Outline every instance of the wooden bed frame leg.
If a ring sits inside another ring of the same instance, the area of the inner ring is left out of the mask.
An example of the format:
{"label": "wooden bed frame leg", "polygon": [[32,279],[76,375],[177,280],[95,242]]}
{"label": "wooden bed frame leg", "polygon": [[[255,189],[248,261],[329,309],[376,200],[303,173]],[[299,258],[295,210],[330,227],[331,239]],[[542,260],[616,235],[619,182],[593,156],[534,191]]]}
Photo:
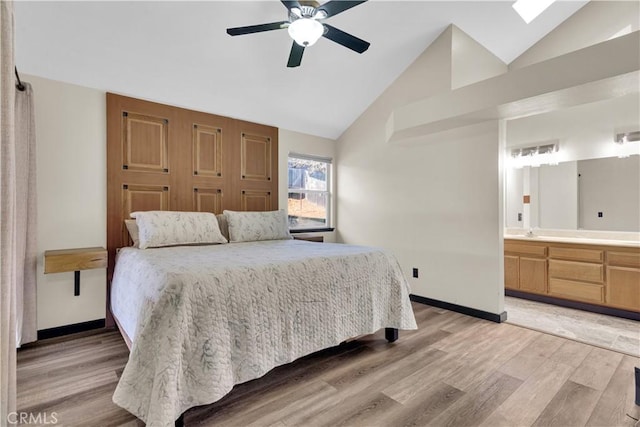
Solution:
{"label": "wooden bed frame leg", "polygon": [[184,427],[184,414],[185,413],[181,414],[179,418],[175,421],[175,427]]}
{"label": "wooden bed frame leg", "polygon": [[399,333],[398,334],[398,329],[394,328],[385,328],[385,336],[386,340],[390,343],[394,342],[398,339]]}

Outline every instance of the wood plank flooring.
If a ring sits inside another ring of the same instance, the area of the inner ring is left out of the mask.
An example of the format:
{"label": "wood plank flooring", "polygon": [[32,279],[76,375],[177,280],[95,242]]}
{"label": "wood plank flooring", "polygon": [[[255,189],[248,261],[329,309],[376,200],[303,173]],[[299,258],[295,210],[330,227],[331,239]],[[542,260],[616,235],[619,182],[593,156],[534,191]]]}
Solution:
{"label": "wood plank flooring", "polygon": [[[391,345],[386,342],[383,331],[337,347],[319,352],[273,370],[262,378],[239,385],[219,402],[189,410],[185,416],[185,426],[492,426],[633,426],[635,421],[626,414],[640,419],[640,407],[634,405],[634,366],[640,366],[638,358],[508,324],[498,324],[415,303],[413,304],[420,330],[409,332],[401,331],[400,339]],[[111,402],[111,397],[128,356],[127,348],[118,332],[100,331],[42,341],[18,351],[18,411],[55,415],[59,426],[138,426],[144,424]]]}

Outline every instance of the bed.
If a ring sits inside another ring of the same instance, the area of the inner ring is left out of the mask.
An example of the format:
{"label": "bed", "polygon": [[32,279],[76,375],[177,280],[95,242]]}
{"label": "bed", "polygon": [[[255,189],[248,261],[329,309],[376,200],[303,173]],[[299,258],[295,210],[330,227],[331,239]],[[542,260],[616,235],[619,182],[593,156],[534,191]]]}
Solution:
{"label": "bed", "polygon": [[372,333],[382,328],[415,329],[416,325],[409,299],[409,287],[395,258],[384,250],[360,246],[283,239],[196,246],[176,246],[147,249],[123,248],[119,251],[111,287],[111,309],[132,352],[113,397],[114,402],[152,426],[170,426],[189,408],[214,402],[226,395],[234,385],[260,377],[273,368],[319,350],[337,345],[350,338]]}

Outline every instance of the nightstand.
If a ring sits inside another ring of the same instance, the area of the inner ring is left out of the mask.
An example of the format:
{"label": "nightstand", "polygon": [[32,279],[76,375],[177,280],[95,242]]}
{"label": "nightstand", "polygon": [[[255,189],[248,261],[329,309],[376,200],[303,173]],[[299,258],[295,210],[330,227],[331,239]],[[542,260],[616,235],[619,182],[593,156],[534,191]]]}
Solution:
{"label": "nightstand", "polygon": [[87,248],[80,248],[44,251],[44,274],[74,271],[74,296],[80,295],[80,271],[84,270],[102,268],[107,268],[107,250],[103,247],[91,247]]}
{"label": "nightstand", "polygon": [[301,240],[313,242],[323,242],[324,240],[322,235],[305,235],[293,234],[293,238],[296,240]]}

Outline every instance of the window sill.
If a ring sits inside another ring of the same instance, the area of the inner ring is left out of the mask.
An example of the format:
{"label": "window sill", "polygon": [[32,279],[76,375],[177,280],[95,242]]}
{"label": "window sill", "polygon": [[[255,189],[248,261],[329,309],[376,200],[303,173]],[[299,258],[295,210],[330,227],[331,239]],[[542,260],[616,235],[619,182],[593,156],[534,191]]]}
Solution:
{"label": "window sill", "polygon": [[291,229],[289,230],[291,234],[302,233],[306,233],[327,232],[332,232],[336,229],[333,227],[327,227],[323,228],[319,228],[299,229]]}

